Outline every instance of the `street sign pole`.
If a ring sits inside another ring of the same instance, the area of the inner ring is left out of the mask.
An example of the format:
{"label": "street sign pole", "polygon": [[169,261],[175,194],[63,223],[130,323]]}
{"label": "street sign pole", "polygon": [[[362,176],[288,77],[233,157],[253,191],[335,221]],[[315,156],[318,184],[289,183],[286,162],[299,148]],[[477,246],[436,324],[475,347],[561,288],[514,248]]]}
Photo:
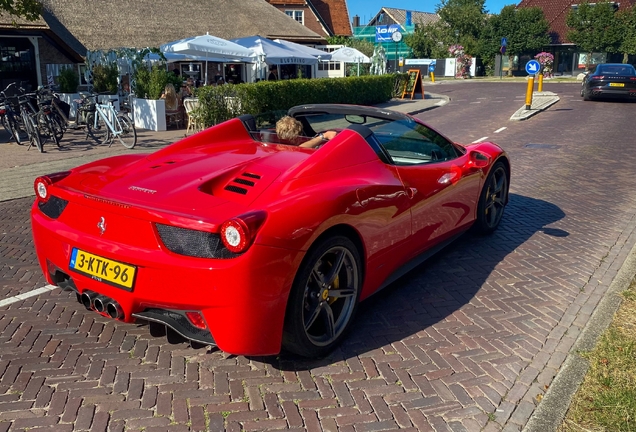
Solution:
{"label": "street sign pole", "polygon": [[528,82],[526,96],[526,103],[525,110],[531,110],[533,92],[534,82],[534,76],[540,71],[541,67],[539,62],[535,60],[531,60],[526,64],[525,69],[529,76],[528,78]]}

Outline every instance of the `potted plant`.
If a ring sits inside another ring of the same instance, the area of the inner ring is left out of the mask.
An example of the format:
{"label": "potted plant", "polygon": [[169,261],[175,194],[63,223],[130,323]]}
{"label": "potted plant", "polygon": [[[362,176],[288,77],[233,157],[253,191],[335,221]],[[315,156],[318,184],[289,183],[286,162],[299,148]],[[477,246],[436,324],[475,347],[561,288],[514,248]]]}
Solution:
{"label": "potted plant", "polygon": [[155,131],[166,130],[166,115],[165,102],[161,97],[168,83],[173,83],[176,88],[180,88],[180,78],[173,73],[167,70],[165,64],[160,62],[153,65],[150,69],[142,66],[137,69],[134,75],[134,85],[133,89],[136,97],[133,101],[134,117],[136,127]]}
{"label": "potted plant", "polygon": [[[108,93],[105,95],[100,95],[98,99],[100,103],[104,103],[116,97],[118,90],[118,79],[119,71],[116,64],[99,64],[92,67],[92,77],[93,91],[97,93]],[[119,101],[117,100],[114,104],[116,112],[119,110]]]}
{"label": "potted plant", "polygon": [[57,78],[60,94],[59,96],[60,100],[64,102],[70,106],[69,118],[73,118],[76,114],[76,105],[74,100],[79,98],[79,93],[76,92],[79,84],[79,75],[75,67],[65,67],[61,69]]}

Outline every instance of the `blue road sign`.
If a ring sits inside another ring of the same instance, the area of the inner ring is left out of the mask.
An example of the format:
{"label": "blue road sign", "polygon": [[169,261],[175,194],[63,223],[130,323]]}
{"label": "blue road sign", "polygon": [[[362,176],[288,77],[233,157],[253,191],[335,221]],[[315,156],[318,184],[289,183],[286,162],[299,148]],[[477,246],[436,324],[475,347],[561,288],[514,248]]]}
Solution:
{"label": "blue road sign", "polygon": [[430,64],[429,62],[428,70],[429,72],[433,72],[435,71],[436,61],[437,60],[432,60]]}
{"label": "blue road sign", "polygon": [[503,37],[501,40],[501,46],[506,47],[508,43],[507,40],[507,38]]}
{"label": "blue road sign", "polygon": [[526,72],[530,75],[536,74],[540,71],[541,67],[540,63],[536,60],[531,60],[526,64],[525,68]]}

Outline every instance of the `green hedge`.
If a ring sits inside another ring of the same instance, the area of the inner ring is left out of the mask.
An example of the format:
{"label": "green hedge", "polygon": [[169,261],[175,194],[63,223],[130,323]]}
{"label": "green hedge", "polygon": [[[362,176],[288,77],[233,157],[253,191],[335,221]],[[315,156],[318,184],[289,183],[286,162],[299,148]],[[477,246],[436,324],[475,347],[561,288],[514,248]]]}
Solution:
{"label": "green hedge", "polygon": [[404,74],[392,74],[379,76],[360,76],[332,79],[328,78],[314,79],[303,79],[272,81],[263,81],[252,84],[245,84],[214,86],[208,86],[197,89],[196,93],[199,99],[201,112],[206,125],[213,125],[245,113],[256,115],[278,111],[285,111],[292,107],[297,105],[321,103],[333,103],[367,105],[372,105],[388,101],[395,96],[397,86]]}

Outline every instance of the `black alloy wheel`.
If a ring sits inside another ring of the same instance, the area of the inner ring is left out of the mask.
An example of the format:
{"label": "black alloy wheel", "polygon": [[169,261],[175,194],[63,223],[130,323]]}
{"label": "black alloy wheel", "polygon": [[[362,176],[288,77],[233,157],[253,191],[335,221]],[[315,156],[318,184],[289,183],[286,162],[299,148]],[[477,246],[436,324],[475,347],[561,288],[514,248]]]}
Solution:
{"label": "black alloy wheel", "polygon": [[306,357],[314,358],[326,355],[342,340],[354,317],[358,302],[363,279],[361,259],[358,249],[349,238],[342,236],[332,236],[324,239],[311,248],[300,267],[295,279],[288,302],[283,339],[283,348],[287,351]]}
{"label": "black alloy wheel", "polygon": [[484,184],[478,204],[476,226],[477,231],[483,233],[488,233],[492,232],[498,227],[503,216],[504,210],[508,200],[508,188],[509,180],[507,172],[502,162],[496,162],[492,168]]}

